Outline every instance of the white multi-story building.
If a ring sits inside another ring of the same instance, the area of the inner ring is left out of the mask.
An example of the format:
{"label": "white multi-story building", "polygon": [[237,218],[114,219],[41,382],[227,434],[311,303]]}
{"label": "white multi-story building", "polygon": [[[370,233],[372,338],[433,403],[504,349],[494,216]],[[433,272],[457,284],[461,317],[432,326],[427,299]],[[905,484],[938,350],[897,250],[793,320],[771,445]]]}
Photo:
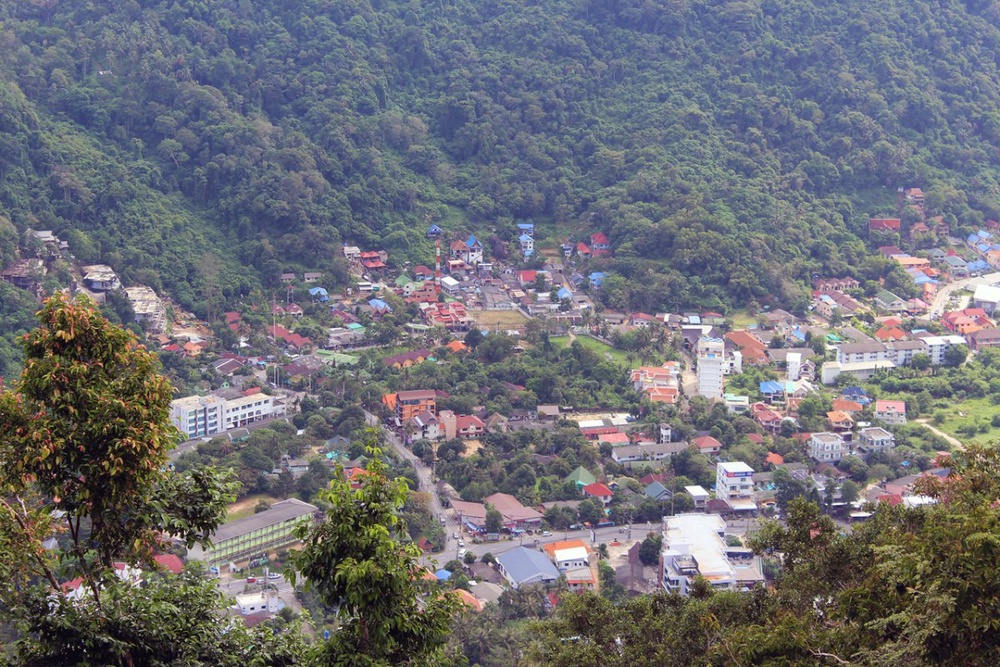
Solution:
{"label": "white multi-story building", "polygon": [[841,364],[853,364],[867,362],[883,361],[890,360],[891,356],[886,345],[876,341],[870,341],[866,342],[841,344],[838,348],[837,353],[837,361]]}
{"label": "white multi-story building", "polygon": [[744,462],[721,462],[717,464],[716,497],[724,501],[735,511],[751,511],[756,509],[756,504],[752,501],[753,487],[753,478],[754,470]]}
{"label": "white multi-story building", "polygon": [[253,422],[260,421],[273,415],[273,397],[261,393],[257,393],[249,396],[244,396],[226,401],[224,415],[224,430],[228,430],[241,427]]}
{"label": "white multi-story building", "polygon": [[191,396],[171,401],[171,420],[176,427],[189,438],[213,435],[225,430],[222,426],[224,422],[225,399],[212,395],[206,396]]}
{"label": "white multi-story building", "polygon": [[241,395],[228,399],[221,395],[191,396],[171,401],[171,421],[188,439],[214,435],[258,421],[282,414],[283,406],[275,405],[274,397],[259,392],[249,395]]}
{"label": "white multi-story building", "polygon": [[745,549],[727,547],[724,538],[726,523],[718,514],[698,514],[673,515],[664,519],[663,546],[661,554],[662,565],[660,575],[661,585],[664,590],[686,596],[695,578],[702,575],[716,590],[747,590],[763,583],[764,579],[760,559]]}
{"label": "white multi-story building", "polygon": [[848,446],[839,434],[830,432],[820,432],[811,434],[809,443],[810,451],[810,455],[815,461],[833,463],[841,460],[845,455],[849,453]]}
{"label": "white multi-story building", "polygon": [[697,364],[698,394],[710,398],[723,398],[724,375],[728,366],[725,355],[725,345],[722,339],[704,337],[699,340],[697,346],[697,353],[698,357]]}
{"label": "white multi-story building", "polygon": [[947,351],[952,347],[967,344],[964,337],[956,335],[950,335],[946,336],[937,336],[925,337],[921,339],[927,347],[927,354],[930,356],[932,365],[940,365],[944,363],[944,358]]}

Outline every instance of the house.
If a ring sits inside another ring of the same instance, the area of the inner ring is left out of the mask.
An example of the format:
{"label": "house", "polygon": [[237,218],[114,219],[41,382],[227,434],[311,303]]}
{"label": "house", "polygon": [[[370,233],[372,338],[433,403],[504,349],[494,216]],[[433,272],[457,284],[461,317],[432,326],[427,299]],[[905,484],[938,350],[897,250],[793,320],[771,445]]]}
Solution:
{"label": "house", "polygon": [[360,261],[361,251],[358,246],[352,246],[344,245],[342,250],[344,258],[353,263]]}
{"label": "house", "polygon": [[673,494],[659,481],[654,481],[645,487],[643,494],[647,497],[657,501],[662,501],[669,500]]}
{"label": "house", "polygon": [[614,495],[610,488],[604,484],[599,482],[585,486],[581,489],[584,496],[594,498],[600,500],[605,507],[610,504]]}
{"label": "house", "polygon": [[775,434],[780,431],[783,420],[782,415],[772,409],[764,403],[757,402],[750,407],[751,416],[760,426],[770,433]]}
{"label": "house", "polygon": [[47,272],[43,260],[36,258],[26,258],[17,260],[12,264],[4,269],[0,275],[3,281],[7,282],[21,289],[26,289],[30,290],[35,284],[40,282],[42,278]]}
{"label": "house", "polygon": [[495,413],[486,419],[485,424],[486,431],[492,433],[507,433],[511,431],[511,427],[507,417],[499,413]]}
{"label": "house", "polygon": [[808,444],[810,457],[819,462],[836,462],[841,460],[848,452],[848,447],[840,435],[836,433],[827,432],[811,433]]}
{"label": "house", "polygon": [[322,272],[305,272],[303,275],[303,279],[305,283],[314,283],[318,281],[322,278]]}
{"label": "house", "polygon": [[432,240],[438,238],[442,235],[444,230],[436,224],[432,224],[428,227],[427,234],[427,238]]}
{"label": "house", "polygon": [[885,424],[894,425],[906,424],[906,405],[904,401],[894,400],[879,400],[875,401],[874,417]]}
{"label": "house", "polygon": [[896,218],[873,218],[869,220],[868,228],[870,232],[874,231],[885,232],[901,232],[901,220]]}
{"label": "house", "polygon": [[611,245],[607,236],[602,232],[598,232],[590,236],[590,247],[592,252],[595,257],[605,256],[610,254]]}
{"label": "house", "polygon": [[691,444],[695,446],[701,453],[709,455],[717,455],[721,452],[722,444],[720,441],[709,435],[703,435],[695,438],[691,440]]}
{"label": "house", "polygon": [[752,479],[754,472],[753,468],[743,462],[721,462],[717,464],[716,487],[716,497],[724,502],[734,511],[754,511],[758,508],[752,499],[753,489],[753,483]]}
{"label": "house", "polygon": [[874,301],[877,307],[890,312],[901,312],[907,310],[906,301],[900,297],[887,290],[883,289],[878,292],[874,298]]}
{"label": "house", "polygon": [[842,364],[848,364],[875,361],[881,361],[889,359],[888,349],[885,344],[875,341],[868,341],[870,342],[848,343],[839,345],[837,349],[837,361]]}
{"label": "house", "polygon": [[838,410],[827,412],[827,422],[831,430],[838,433],[851,432],[854,427],[854,420],[848,413]]}
{"label": "house", "polygon": [[986,328],[970,333],[966,338],[972,350],[976,351],[990,347],[1000,347],[1000,328]]}
{"label": "house", "polygon": [[519,234],[526,234],[533,237],[535,232],[535,227],[534,223],[517,223],[516,226]]}
{"label": "house", "polygon": [[687,449],[688,445],[683,442],[663,442],[620,446],[614,447],[610,457],[617,463],[628,466],[634,463],[643,462],[668,460],[671,456]]}
{"label": "house", "polygon": [[564,478],[564,482],[574,482],[579,487],[581,487],[596,483],[596,477],[588,470],[582,466],[578,466],[577,468]]}
{"label": "house", "polygon": [[565,540],[543,545],[543,549],[561,573],[571,569],[589,567],[589,550],[583,540]]}
{"label": "house", "polygon": [[404,422],[404,429],[412,441],[413,440],[423,439],[434,441],[443,437],[444,432],[440,420],[431,412],[426,410]]}
{"label": "house", "polygon": [[766,402],[770,403],[783,402],[785,394],[785,388],[784,383],[771,380],[769,381],[763,381],[759,383],[759,390]]}
{"label": "house", "polygon": [[559,579],[560,573],[553,563],[542,552],[521,546],[502,553],[496,557],[497,570],[511,585],[515,589],[534,584],[546,585],[554,582]]}
{"label": "house", "polygon": [[693,485],[691,486],[685,486],[684,490],[692,499],[694,503],[694,509],[697,510],[704,511],[710,496],[709,492],[699,485]]}
{"label": "house", "polygon": [[296,280],[297,276],[294,272],[285,271],[280,274],[280,282],[285,285],[291,285]]}
{"label": "house", "polygon": [[120,289],[121,283],[118,277],[110,267],[106,265],[91,265],[82,267],[83,277],[83,284],[87,289],[100,292]]}
{"label": "house", "polygon": [[523,255],[527,258],[534,254],[534,240],[532,236],[527,234],[521,234],[519,238],[520,247]]}
{"label": "house", "polygon": [[895,447],[895,442],[893,434],[883,428],[877,427],[868,427],[860,430],[858,438],[858,449],[865,453],[888,450]]}

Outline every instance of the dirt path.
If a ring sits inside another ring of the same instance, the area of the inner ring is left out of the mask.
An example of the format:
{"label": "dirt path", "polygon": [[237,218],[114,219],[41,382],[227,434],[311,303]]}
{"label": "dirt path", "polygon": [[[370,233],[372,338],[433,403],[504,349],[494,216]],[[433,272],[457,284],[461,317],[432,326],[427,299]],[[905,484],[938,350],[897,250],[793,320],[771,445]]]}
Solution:
{"label": "dirt path", "polygon": [[929,423],[929,420],[925,419],[918,419],[913,421],[923,426],[932,432],[950,443],[954,447],[960,450],[964,450],[964,444],[954,437],[942,431]]}

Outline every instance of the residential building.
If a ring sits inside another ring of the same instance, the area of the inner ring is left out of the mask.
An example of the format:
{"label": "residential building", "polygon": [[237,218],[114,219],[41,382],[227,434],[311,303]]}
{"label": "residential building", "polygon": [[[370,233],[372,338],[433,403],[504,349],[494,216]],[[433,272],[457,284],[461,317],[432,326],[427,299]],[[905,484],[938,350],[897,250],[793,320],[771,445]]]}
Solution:
{"label": "residential building", "polygon": [[889,347],[889,359],[893,361],[897,366],[902,366],[911,365],[914,354],[928,354],[928,347],[925,341],[921,339],[901,341],[892,343]]}
{"label": "residential building", "polygon": [[560,572],[564,572],[571,569],[589,567],[589,551],[585,543],[581,540],[569,540],[567,541],[560,541],[544,545],[543,548]]}
{"label": "residential building", "polygon": [[885,424],[894,425],[906,424],[906,405],[904,401],[894,400],[879,400],[875,401],[874,417]]}
{"label": "residential building", "polygon": [[172,400],[171,405],[171,422],[189,439],[217,434],[225,430],[223,426],[223,417],[226,401],[222,398],[211,394],[206,396],[193,396]]}
{"label": "residential building", "polygon": [[725,358],[725,344],[723,339],[702,337],[697,343],[697,364],[698,394],[710,398],[722,398],[726,363]]}
{"label": "residential building", "polygon": [[709,435],[703,435],[695,438],[691,440],[691,444],[695,446],[699,451],[701,453],[711,456],[718,455],[720,452],[723,444],[715,438]]}
{"label": "residential building", "polygon": [[924,336],[921,339],[927,348],[927,354],[930,356],[932,365],[940,365],[944,363],[946,353],[952,347],[966,344],[966,340],[962,336],[954,335],[946,336]]}
{"label": "residential building", "polygon": [[153,289],[145,286],[126,287],[126,293],[133,310],[136,320],[146,331],[156,334],[164,331],[166,315],[163,304]]}
{"label": "residential building", "polygon": [[614,495],[610,488],[606,485],[600,482],[585,486],[581,489],[584,496],[593,498],[599,500],[604,506],[608,506],[611,502]]}
{"label": "residential building", "polygon": [[31,289],[35,284],[40,283],[47,271],[42,259],[34,258],[26,258],[17,260],[12,264],[4,269],[0,275],[2,280],[22,289]]}
{"label": "residential building", "polygon": [[444,434],[440,421],[431,411],[424,411],[410,419],[405,424],[405,429],[409,437],[413,440],[424,439],[433,441],[441,439]]}
{"label": "residential building", "polygon": [[847,374],[861,380],[867,380],[880,371],[890,370],[896,367],[896,363],[890,359],[844,363],[837,361],[825,362],[822,367],[821,378],[822,383],[827,385],[834,384],[837,378],[842,374]]}
{"label": "residential building", "polygon": [[552,583],[559,579],[560,574],[553,563],[540,551],[521,546],[499,554],[496,558],[497,569],[515,590],[527,585],[538,584],[544,585]]}
{"label": "residential building", "polygon": [[865,453],[889,450],[895,447],[895,441],[892,433],[880,427],[870,427],[859,430],[858,439],[858,449]]}
{"label": "residential building", "polygon": [[120,280],[112,269],[106,265],[91,265],[82,267],[83,277],[83,284],[87,289],[100,292],[119,289],[121,286]]}
{"label": "residential building", "polygon": [[754,470],[744,462],[721,462],[717,464],[716,489],[716,497],[725,502],[733,511],[756,511],[756,505],[752,499]]}
{"label": "residential building", "polygon": [[688,448],[687,442],[665,442],[659,443],[628,445],[616,447],[612,450],[611,457],[615,462],[628,466],[636,463],[643,462],[669,460],[671,456]]}
{"label": "residential building", "polygon": [[246,616],[256,614],[276,614],[280,609],[280,603],[278,595],[276,591],[262,591],[253,593],[237,594],[235,597],[236,604],[235,605],[241,615]]}
{"label": "residential building", "polygon": [[901,312],[906,310],[907,306],[905,300],[891,292],[883,289],[878,292],[874,298],[874,303],[881,309],[891,312]]}
{"label": "residential building", "polygon": [[395,416],[399,423],[403,423],[407,420],[425,411],[437,415],[436,402],[436,392],[432,390],[409,390],[391,394],[394,398],[393,405],[389,408],[394,411]]}
{"label": "residential building", "polygon": [[821,432],[811,434],[809,441],[809,453],[810,457],[819,462],[823,462],[834,463],[840,460],[849,453],[848,446],[839,434],[830,432]]}
{"label": "residential building", "polygon": [[966,337],[972,350],[976,351],[991,347],[1000,347],[1000,328],[986,328],[970,334]]}
{"label": "residential building", "polygon": [[865,362],[886,360],[890,358],[887,346],[881,342],[873,341],[865,341],[867,342],[849,343],[845,343],[838,346],[837,351],[837,361],[841,364],[848,364]]}
{"label": "residential building", "polygon": [[212,547],[193,546],[188,553],[189,559],[200,560],[212,565],[234,562],[286,548],[296,543],[295,530],[301,524],[311,522],[317,507],[294,498],[290,498],[276,503],[266,510],[222,525],[211,537]]}
{"label": "residential building", "polygon": [[700,485],[693,485],[691,486],[685,486],[684,491],[692,498],[694,505],[694,509],[704,511],[711,494]]}
{"label": "residential building", "polygon": [[764,583],[761,561],[745,549],[727,547],[724,537],[726,523],[718,514],[691,513],[665,517],[661,557],[660,584],[664,590],[686,596],[697,576],[704,577],[715,590],[747,590]]}

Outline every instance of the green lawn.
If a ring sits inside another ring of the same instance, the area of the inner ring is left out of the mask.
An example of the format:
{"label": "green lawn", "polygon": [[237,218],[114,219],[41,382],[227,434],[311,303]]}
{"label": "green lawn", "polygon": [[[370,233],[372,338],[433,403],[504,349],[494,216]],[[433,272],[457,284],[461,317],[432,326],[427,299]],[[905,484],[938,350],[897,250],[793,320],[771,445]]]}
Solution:
{"label": "green lawn", "polygon": [[[583,346],[597,353],[603,357],[608,353],[614,362],[626,365],[629,365],[628,355],[625,351],[619,350],[598,340],[585,336],[577,336],[576,339]],[[556,336],[550,338],[550,343],[563,347],[568,347],[569,343],[569,336]],[[635,356],[633,364],[639,364],[638,356]],[[651,360],[647,360],[647,363],[655,363]]]}
{"label": "green lawn", "polygon": [[[1000,441],[1000,428],[991,426],[991,421],[994,416],[1000,414],[1000,407],[993,404],[989,398],[969,399],[957,404],[952,404],[943,410],[947,415],[944,422],[938,426],[939,429],[953,436],[962,442],[968,444],[987,444],[993,442]],[[967,429],[973,425],[978,425],[977,432],[974,436],[970,436]],[[936,414],[943,408],[935,407],[931,414]]]}

